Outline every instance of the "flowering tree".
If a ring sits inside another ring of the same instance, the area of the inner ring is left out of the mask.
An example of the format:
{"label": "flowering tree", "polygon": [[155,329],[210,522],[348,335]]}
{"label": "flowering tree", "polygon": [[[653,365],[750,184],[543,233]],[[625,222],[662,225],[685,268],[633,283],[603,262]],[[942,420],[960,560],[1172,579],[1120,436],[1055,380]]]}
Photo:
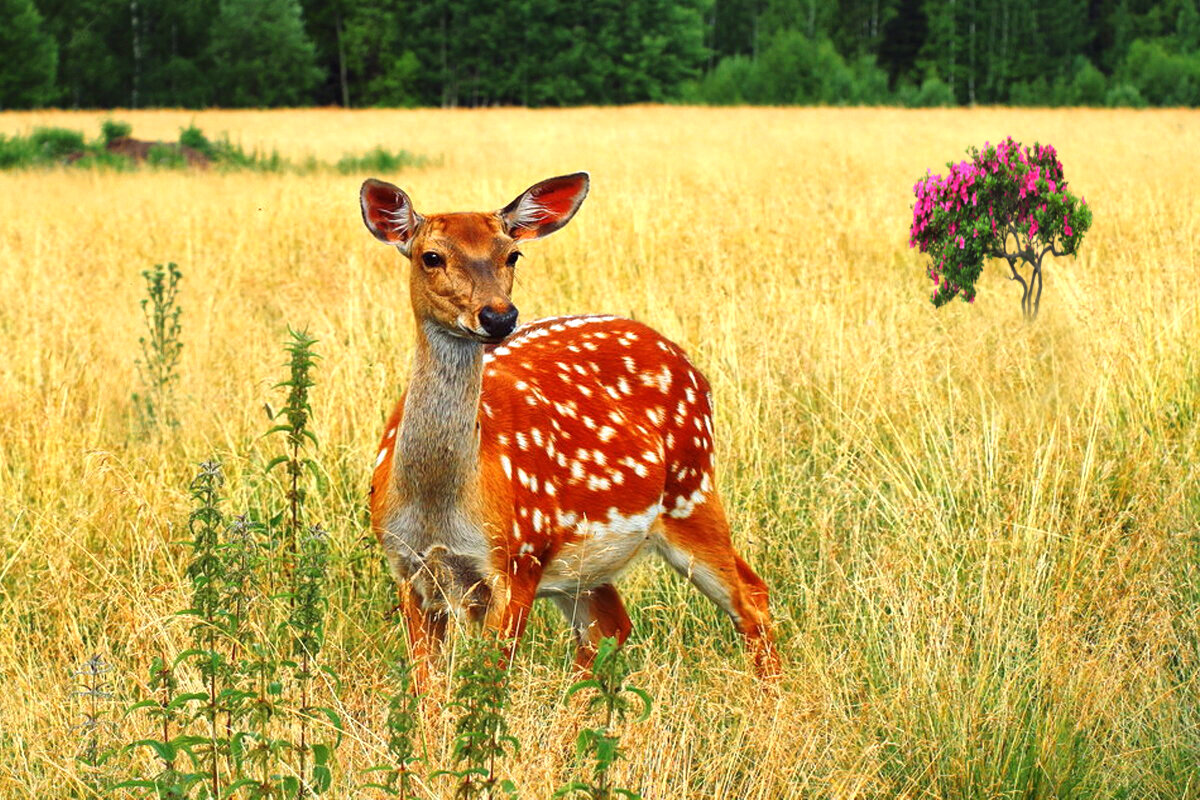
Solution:
{"label": "flowering tree", "polygon": [[1067,191],[1062,166],[1052,145],[1026,147],[1008,138],[993,147],[986,143],[982,152],[972,147],[969,151],[972,160],[948,164],[949,175],[928,175],[914,186],[916,196],[909,244],[932,257],[928,272],[936,287],[931,299],[938,308],[958,296],[972,303],[976,293],[975,286],[985,258],[1001,258],[1008,262],[1012,276],[1022,287],[1022,308],[1025,320],[1035,320],[1041,302],[1043,258],[1049,253],[1058,256],[1075,254],[1085,232],[1093,219],[1085,200]]}

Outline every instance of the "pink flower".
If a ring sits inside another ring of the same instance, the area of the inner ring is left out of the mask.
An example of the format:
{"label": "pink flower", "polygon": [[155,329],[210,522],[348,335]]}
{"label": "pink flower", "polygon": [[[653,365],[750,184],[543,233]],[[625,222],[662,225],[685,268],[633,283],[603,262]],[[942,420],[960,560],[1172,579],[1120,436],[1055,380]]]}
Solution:
{"label": "pink flower", "polygon": [[1065,226],[1064,231],[1065,236],[1069,237],[1072,236],[1072,229],[1070,225],[1069,224]]}

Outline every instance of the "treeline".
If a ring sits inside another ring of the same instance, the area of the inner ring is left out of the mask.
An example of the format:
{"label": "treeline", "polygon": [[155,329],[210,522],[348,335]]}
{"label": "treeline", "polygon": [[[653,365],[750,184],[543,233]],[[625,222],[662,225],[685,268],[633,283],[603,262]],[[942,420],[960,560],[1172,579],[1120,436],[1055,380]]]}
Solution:
{"label": "treeline", "polygon": [[812,104],[1200,105],[1200,15],[1196,0],[509,0],[8,0],[0,0],[0,107],[264,107],[301,105],[388,106],[572,105],[653,102]]}

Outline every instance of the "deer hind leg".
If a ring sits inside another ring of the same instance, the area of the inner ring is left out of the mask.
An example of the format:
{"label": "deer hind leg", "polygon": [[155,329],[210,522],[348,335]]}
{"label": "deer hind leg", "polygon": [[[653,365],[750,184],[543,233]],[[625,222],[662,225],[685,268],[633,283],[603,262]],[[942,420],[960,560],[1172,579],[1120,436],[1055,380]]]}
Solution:
{"label": "deer hind leg", "polygon": [[619,645],[624,643],[633,628],[617,590],[609,583],[575,595],[554,597],[555,602],[575,631],[577,640],[575,664],[578,669],[585,672],[589,670],[595,658],[600,640],[609,637],[615,637]]}
{"label": "deer hind leg", "polygon": [[667,562],[731,617],[745,640],[759,676],[777,676],[780,672],[780,663],[773,639],[769,609],[769,592],[765,583],[733,549],[728,522],[719,498],[714,494],[692,509],[688,516],[674,517],[667,513],[660,517],[661,530],[655,538],[656,548]]}

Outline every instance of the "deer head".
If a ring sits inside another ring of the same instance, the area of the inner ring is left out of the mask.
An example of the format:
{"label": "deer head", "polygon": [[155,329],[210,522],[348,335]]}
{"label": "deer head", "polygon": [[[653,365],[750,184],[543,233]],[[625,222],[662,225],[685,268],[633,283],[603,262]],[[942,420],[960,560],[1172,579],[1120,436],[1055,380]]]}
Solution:
{"label": "deer head", "polygon": [[516,327],[518,312],[510,297],[521,241],[541,238],[563,227],[573,217],[589,191],[589,176],[583,172],[548,179],[532,186],[499,211],[488,213],[450,213],[425,216],[417,213],[406,193],[392,184],[374,179],[365,181],[359,193],[364,224],[378,240],[394,246],[411,261],[410,295],[417,323],[432,323],[453,336],[491,343],[501,341]]}

